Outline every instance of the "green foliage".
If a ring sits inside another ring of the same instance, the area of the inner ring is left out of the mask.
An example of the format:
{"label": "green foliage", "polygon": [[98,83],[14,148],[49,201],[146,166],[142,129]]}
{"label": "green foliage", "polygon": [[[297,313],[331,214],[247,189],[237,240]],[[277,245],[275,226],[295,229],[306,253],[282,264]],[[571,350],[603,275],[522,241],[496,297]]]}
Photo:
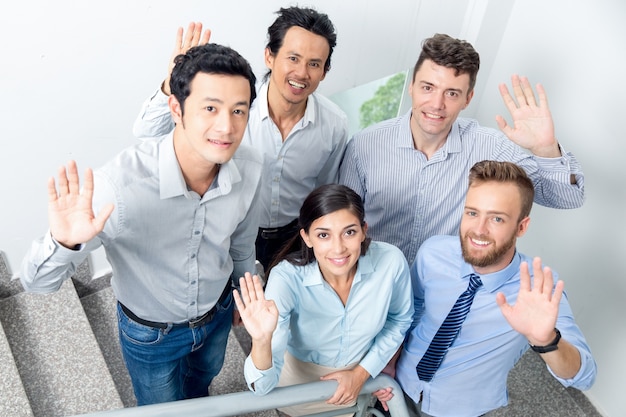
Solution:
{"label": "green foliage", "polygon": [[362,104],[360,108],[360,123],[362,129],[380,121],[396,117],[399,108],[406,75],[404,71],[391,77],[385,84],[378,88],[373,97]]}

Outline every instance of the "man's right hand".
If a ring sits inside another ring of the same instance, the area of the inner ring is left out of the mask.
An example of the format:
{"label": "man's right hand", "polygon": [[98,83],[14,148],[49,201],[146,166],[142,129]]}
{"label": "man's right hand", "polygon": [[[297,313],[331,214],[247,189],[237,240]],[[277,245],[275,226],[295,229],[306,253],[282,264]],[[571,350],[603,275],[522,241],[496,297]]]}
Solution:
{"label": "man's right hand", "polygon": [[58,192],[53,177],[48,180],[48,194],[49,198],[48,209],[51,236],[60,244],[71,249],[90,240],[103,230],[105,223],[114,209],[114,204],[108,204],[104,206],[98,216],[94,215],[92,204],[94,185],[92,169],[86,169],[82,193],[79,186],[79,178],[76,163],[70,160],[67,167],[60,167],[58,173]]}
{"label": "man's right hand", "polygon": [[170,85],[169,86],[171,74],[175,64],[174,60],[179,55],[184,54],[191,48],[200,45],[208,44],[212,32],[208,29],[202,34],[202,23],[198,22],[191,22],[188,27],[185,36],[182,27],[178,27],[175,46],[168,66],[167,76],[162,85],[162,92],[168,96],[171,94]]}

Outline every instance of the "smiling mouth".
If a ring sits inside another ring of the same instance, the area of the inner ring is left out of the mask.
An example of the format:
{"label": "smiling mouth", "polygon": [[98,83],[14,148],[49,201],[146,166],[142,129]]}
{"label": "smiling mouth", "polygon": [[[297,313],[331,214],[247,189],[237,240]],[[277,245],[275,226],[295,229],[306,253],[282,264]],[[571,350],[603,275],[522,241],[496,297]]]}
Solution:
{"label": "smiling mouth", "polygon": [[232,144],[231,142],[221,141],[220,140],[208,139],[209,142],[216,145],[221,146],[228,146]]}
{"label": "smiling mouth", "polygon": [[305,84],[299,83],[295,81],[291,80],[288,80],[289,85],[295,88],[302,89],[303,89],[307,86]]}
{"label": "smiling mouth", "polygon": [[473,244],[477,246],[484,247],[488,246],[492,243],[490,241],[486,241],[473,238],[470,238],[470,240]]}
{"label": "smiling mouth", "polygon": [[431,113],[425,112],[422,113],[428,118],[431,119],[443,119],[443,116]]}

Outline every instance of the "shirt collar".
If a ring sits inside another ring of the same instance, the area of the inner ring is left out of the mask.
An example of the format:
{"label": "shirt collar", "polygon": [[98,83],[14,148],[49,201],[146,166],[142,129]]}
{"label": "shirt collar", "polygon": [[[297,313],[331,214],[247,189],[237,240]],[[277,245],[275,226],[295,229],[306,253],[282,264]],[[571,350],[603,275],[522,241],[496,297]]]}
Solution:
{"label": "shirt collar", "polygon": [[[173,139],[173,131],[163,139],[159,144],[158,160],[159,162],[159,176],[160,198],[165,199],[184,195],[185,196],[189,195],[183,175],[174,150]],[[241,175],[233,159],[221,165],[217,175],[217,187],[213,187],[208,190],[203,199],[213,198],[218,195],[228,194],[232,189],[232,185],[241,181]]]}
{"label": "shirt collar", "polygon": [[[461,144],[460,129],[458,121],[456,119],[451,128],[451,130],[444,144],[437,152],[452,153],[457,153],[461,152]],[[415,148],[410,123],[411,122],[412,108],[400,119],[400,133],[399,138],[402,138],[398,142],[398,147],[406,147]]]}
{"label": "shirt collar", "polygon": [[[254,104],[258,107],[261,119],[264,120],[270,117],[269,112],[269,108],[267,96],[268,94],[269,80],[268,82],[263,83],[259,89],[257,97]],[[316,119],[315,98],[315,93],[311,93],[307,99],[307,103],[304,115],[300,122],[303,127],[310,123],[314,123]]]}
{"label": "shirt collar", "polygon": [[468,263],[464,263],[461,268],[461,272],[464,277],[468,276],[471,274],[476,274],[480,276],[484,288],[489,292],[494,292],[507,282],[515,277],[519,274],[521,261],[521,254],[516,250],[512,260],[505,268],[499,271],[488,274],[477,274],[472,266]]}

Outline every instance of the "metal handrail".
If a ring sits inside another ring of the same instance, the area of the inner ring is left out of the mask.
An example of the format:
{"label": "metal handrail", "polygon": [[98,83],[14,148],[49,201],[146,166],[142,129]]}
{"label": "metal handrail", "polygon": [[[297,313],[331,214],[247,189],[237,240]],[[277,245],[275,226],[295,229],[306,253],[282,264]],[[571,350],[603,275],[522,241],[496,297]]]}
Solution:
{"label": "metal handrail", "polygon": [[[233,416],[318,401],[324,401],[332,396],[337,387],[337,381],[321,381],[309,383],[275,388],[266,395],[260,396],[249,391],[157,404],[83,414],[75,417],[177,417],[181,416],[190,417],[222,417]],[[371,393],[379,389],[391,387],[395,395],[388,403],[390,414],[394,417],[409,417],[402,391],[397,382],[388,375],[382,374],[373,379],[368,379],[362,389],[355,406],[312,415],[308,417],[327,417],[350,413],[354,413],[358,417],[363,417],[369,414],[380,415],[377,411],[369,408],[372,399]]]}

